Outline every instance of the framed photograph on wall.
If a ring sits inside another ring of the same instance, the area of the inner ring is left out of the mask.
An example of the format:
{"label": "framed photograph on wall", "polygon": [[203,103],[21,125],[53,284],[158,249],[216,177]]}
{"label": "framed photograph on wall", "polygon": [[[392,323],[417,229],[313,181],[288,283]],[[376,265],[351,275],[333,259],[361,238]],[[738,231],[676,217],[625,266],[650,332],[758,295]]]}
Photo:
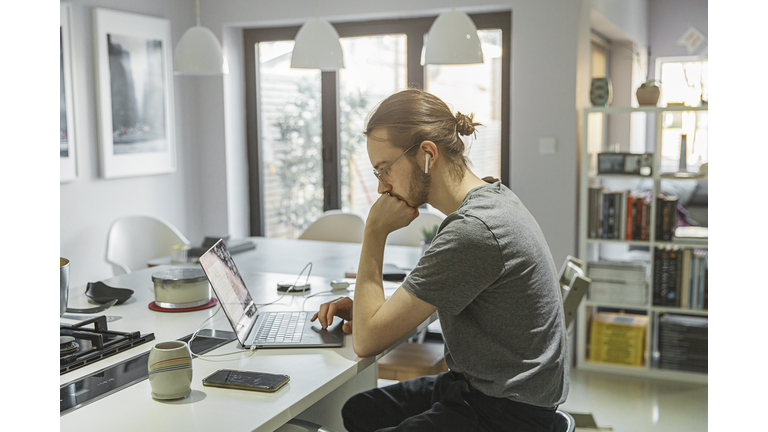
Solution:
{"label": "framed photograph on wall", "polygon": [[114,178],[167,173],[176,171],[175,131],[174,124],[171,31],[170,21],[166,19],[111,10],[97,8],[93,11],[96,58],[97,94],[102,178]]}
{"label": "framed photograph on wall", "polygon": [[72,29],[72,5],[68,3],[61,3],[60,10],[60,183],[73,181],[77,176],[76,151],[76,136],[74,122],[73,80]]}

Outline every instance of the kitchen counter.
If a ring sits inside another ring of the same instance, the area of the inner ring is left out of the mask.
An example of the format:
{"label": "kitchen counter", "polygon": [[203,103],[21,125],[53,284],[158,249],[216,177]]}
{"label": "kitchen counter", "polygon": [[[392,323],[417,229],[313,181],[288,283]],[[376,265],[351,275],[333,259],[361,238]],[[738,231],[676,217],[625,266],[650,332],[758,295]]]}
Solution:
{"label": "kitchen counter", "polygon": [[[159,401],[152,399],[149,381],[144,380],[62,416],[60,422],[61,431],[184,430],[271,431],[295,417],[320,423],[342,431],[340,410],[349,395],[376,386],[377,370],[375,358],[359,358],[353,353],[351,335],[347,335],[342,348],[298,349],[261,349],[253,352],[239,349],[235,340],[193,361],[192,394],[184,399],[173,401]],[[312,261],[311,291],[304,294],[289,294],[273,304],[259,310],[304,310],[314,312],[320,304],[347,293],[330,293],[330,279],[342,279],[343,272],[356,267],[361,245],[340,243],[254,238],[258,248],[233,256],[256,303],[261,304],[278,299],[280,295],[275,288],[276,281],[295,279],[308,262]],[[105,280],[106,285],[134,289],[134,295],[122,305],[117,305],[101,313],[107,317],[110,330],[154,333],[154,340],[60,376],[61,385],[148,351],[155,343],[178,339],[194,332],[209,318],[214,318],[203,327],[232,331],[219,306],[192,312],[155,312],[147,307],[155,299],[151,274],[174,267],[162,265]],[[290,383],[274,394],[202,386],[201,379],[223,368],[247,370],[290,375]],[[420,256],[419,248],[388,245],[384,261],[406,268],[413,267]],[[92,307],[84,293],[84,287],[71,287],[69,307]],[[386,283],[385,289],[390,295],[399,284]],[[71,324],[78,321],[62,318],[61,323]],[[412,333],[426,327],[430,320]],[[235,354],[215,357],[227,353]]]}

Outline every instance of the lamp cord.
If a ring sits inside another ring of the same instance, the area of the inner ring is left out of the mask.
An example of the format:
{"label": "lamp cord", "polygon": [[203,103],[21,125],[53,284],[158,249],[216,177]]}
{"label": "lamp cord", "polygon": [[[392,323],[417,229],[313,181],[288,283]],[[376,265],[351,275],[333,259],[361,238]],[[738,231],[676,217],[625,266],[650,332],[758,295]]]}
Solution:
{"label": "lamp cord", "polygon": [[200,11],[199,0],[196,0],[196,14],[197,26],[200,26]]}

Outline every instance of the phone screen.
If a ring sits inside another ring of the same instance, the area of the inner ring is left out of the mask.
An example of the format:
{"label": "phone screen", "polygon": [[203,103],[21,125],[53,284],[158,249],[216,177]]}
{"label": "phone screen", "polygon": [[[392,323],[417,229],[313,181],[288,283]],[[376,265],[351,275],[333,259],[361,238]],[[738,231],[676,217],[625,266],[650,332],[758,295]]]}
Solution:
{"label": "phone screen", "polygon": [[274,391],[286,384],[289,380],[288,375],[262,373],[258,372],[230,370],[223,369],[216,372],[203,380],[204,385],[255,390],[260,391]]}

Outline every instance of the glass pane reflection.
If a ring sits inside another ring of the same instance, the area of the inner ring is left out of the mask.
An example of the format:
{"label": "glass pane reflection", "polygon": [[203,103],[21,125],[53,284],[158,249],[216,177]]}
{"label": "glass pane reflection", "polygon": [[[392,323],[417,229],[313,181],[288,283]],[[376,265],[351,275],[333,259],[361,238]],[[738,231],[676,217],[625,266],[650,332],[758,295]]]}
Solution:
{"label": "glass pane reflection", "polygon": [[268,237],[297,238],[311,222],[323,212],[322,134],[321,113],[321,76],[319,70],[291,69],[290,62],[294,41],[279,41],[275,42],[261,42],[256,45],[259,70],[259,130],[262,161],[260,169],[263,174],[264,235]]}

